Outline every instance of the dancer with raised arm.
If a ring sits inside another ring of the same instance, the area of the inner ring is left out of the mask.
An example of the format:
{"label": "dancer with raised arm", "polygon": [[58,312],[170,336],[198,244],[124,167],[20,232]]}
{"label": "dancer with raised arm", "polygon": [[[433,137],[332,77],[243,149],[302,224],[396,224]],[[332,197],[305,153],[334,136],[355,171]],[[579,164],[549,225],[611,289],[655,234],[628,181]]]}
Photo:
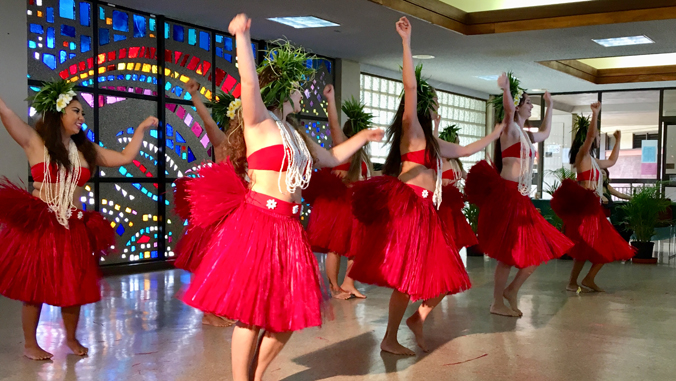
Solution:
{"label": "dancer with raised arm", "polygon": [[[617,161],[619,154],[620,130],[614,133],[616,142],[608,160],[597,159],[599,132],[597,125],[601,108],[601,102],[591,104],[592,116],[590,121],[588,117],[578,116],[575,122],[575,136],[570,151],[570,162],[577,171],[577,182],[565,179],[553,195],[551,205],[556,214],[564,221],[565,234],[576,244],[568,253],[574,260],[567,290],[574,292],[604,292],[595,282],[596,276],[604,264],[619,260],[630,260],[635,254],[634,249],[627,243],[606,218],[602,204],[604,190],[603,175],[601,171],[613,166]],[[581,283],[583,287],[578,286],[578,278],[587,260],[593,264]]]}
{"label": "dancer with raised arm", "polygon": [[394,120],[387,132],[388,140],[392,145],[384,166],[383,175],[354,185],[353,212],[358,220],[360,234],[353,239],[354,264],[349,275],[359,282],[392,288],[387,329],[381,345],[381,350],[399,355],[415,355],[413,351],[398,342],[398,329],[410,301],[423,300],[422,305],[406,322],[414,334],[418,345],[424,351],[428,351],[423,332],[423,322],[446,295],[461,292],[470,288],[470,281],[451,236],[446,234],[437,210],[442,204],[442,157],[454,158],[468,156],[483,149],[500,135],[501,125],[486,137],[465,147],[443,141],[434,136],[432,126],[438,107],[435,90],[421,77],[422,67],[414,68],[411,50],[411,23],[403,16],[396,24],[396,30],[402,39],[403,49],[403,77],[404,93]]}
{"label": "dancer with raised arm", "polygon": [[[354,182],[369,178],[374,171],[365,146],[358,151],[349,161],[334,168],[326,168],[314,173],[310,185],[304,195],[305,200],[312,206],[307,229],[313,252],[327,253],[326,264],[326,273],[333,297],[339,299],[366,298],[355,286],[353,279],[346,275],[342,284],[338,287],[338,278],[341,256],[347,256],[349,251],[354,222],[351,205],[352,195],[351,187]],[[373,115],[364,112],[364,105],[354,99],[344,102],[342,109],[348,118],[342,129],[340,128],[333,86],[328,84],[323,91],[328,104],[329,127],[334,144],[340,144],[360,131],[370,128]],[[352,258],[348,258],[347,272],[351,269],[353,262]]]}
{"label": "dancer with raised arm", "polygon": [[[468,200],[479,207],[478,233],[479,245],[484,253],[498,261],[495,272],[494,299],[490,309],[490,313],[506,316],[519,317],[523,315],[518,306],[518,292],[525,281],[542,262],[561,257],[573,244],[538,212],[529,198],[531,192],[533,164],[535,152],[531,144],[546,140],[550,134],[552,118],[552,100],[548,92],[543,96],[547,106],[546,116],[537,132],[526,131],[533,106],[529,95],[519,85],[519,81],[510,74],[503,73],[497,81],[503,93],[495,99],[496,118],[507,125],[495,147],[493,159],[495,167],[483,160],[469,170],[465,190]],[[506,286],[512,267],[517,267],[518,271],[512,282]],[[503,302],[507,299],[509,307]]]}
{"label": "dancer with raised arm", "polygon": [[[251,21],[244,13],[232,19],[228,30],[236,37],[239,73],[241,80],[241,108],[236,111],[237,122],[228,133],[227,152],[230,160],[201,170],[200,176],[192,180],[187,189],[192,221],[198,226],[218,225],[208,245],[208,250],[197,270],[190,286],[182,298],[184,302],[203,311],[237,320],[232,337],[232,368],[234,381],[261,380],[271,361],[278,355],[294,331],[322,324],[321,308],[325,300],[320,286],[321,280],[317,263],[300,221],[301,193],[310,181],[314,165],[321,167],[335,167],[349,159],[368,141],[382,140],[382,130],[364,130],[329,151],[325,150],[288,122],[287,116],[300,111],[301,94],[298,89],[301,81],[311,78],[312,70],[307,68],[308,54],[287,44],[272,49],[257,72],[251,45],[250,31]],[[248,184],[243,181],[246,176],[251,180]]]}
{"label": "dancer with raised arm", "polygon": [[34,129],[25,123],[0,100],[0,119],[12,138],[22,147],[31,166],[31,173],[34,181],[32,194],[5,178],[0,181],[0,276],[0,294],[23,302],[22,323],[25,338],[24,355],[32,360],[47,360],[54,356],[39,345],[36,336],[42,305],[47,304],[60,307],[66,334],[66,344],[75,355],[86,356],[89,350],[78,341],[76,334],[82,305],[96,302],[101,299],[98,264],[100,256],[107,254],[115,245],[115,235],[110,223],[99,213],[83,210],[77,207],[82,187],[87,183],[97,166],[116,167],[130,164],[140,151],[145,131],[159,123],[156,117],[149,117],[138,126],[131,140],[121,153],[106,149],[89,141],[81,127],[85,120],[82,105],[73,89],[74,85],[65,81],[45,84],[33,98],[33,107],[41,116]]}

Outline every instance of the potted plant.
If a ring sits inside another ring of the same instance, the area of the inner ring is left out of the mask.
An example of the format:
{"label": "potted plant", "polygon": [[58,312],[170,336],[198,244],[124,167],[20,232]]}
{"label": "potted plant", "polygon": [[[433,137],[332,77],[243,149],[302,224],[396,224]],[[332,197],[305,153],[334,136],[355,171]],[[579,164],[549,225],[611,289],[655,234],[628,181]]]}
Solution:
{"label": "potted plant", "polygon": [[[555,191],[560,187],[562,182],[567,179],[576,180],[576,172],[572,170],[562,167],[555,170],[548,171],[548,173],[556,178],[550,183],[546,183],[544,191],[552,197]],[[554,213],[547,213],[549,214],[543,215],[548,222],[562,232],[564,231],[563,221]]]}
{"label": "potted plant", "polygon": [[[475,235],[477,234],[478,224],[479,208],[475,205],[468,202],[464,208],[463,207],[463,212],[469,223]],[[484,255],[478,245],[475,245],[467,248],[467,256],[482,256]]]}
{"label": "potted plant", "polygon": [[671,206],[671,201],[665,197],[661,189],[661,184],[648,185],[633,192],[632,199],[621,207],[625,215],[624,223],[630,227],[634,232],[635,240],[630,243],[638,250],[633,260],[635,263],[657,263],[657,259],[653,257],[654,242],[651,241],[656,232],[655,228],[665,221],[665,213]]}

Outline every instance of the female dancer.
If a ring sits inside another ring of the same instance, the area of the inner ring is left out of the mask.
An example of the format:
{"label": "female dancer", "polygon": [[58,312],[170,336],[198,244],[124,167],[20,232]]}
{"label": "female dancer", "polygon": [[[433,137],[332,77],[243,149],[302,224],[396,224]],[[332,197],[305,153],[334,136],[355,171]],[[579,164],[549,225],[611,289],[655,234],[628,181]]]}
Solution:
{"label": "female dancer", "polygon": [[[305,200],[313,206],[307,228],[313,251],[327,254],[326,263],[326,272],[333,297],[338,299],[365,298],[363,294],[356,289],[353,279],[346,275],[343,284],[338,287],[338,276],[340,265],[340,256],[348,255],[354,219],[351,208],[351,184],[368,177],[373,173],[373,167],[364,146],[348,162],[333,168],[325,168],[313,174],[312,182],[304,194]],[[323,91],[328,104],[329,125],[334,144],[340,144],[361,130],[368,129],[373,116],[364,112],[363,105],[356,101],[345,102],[342,108],[349,118],[341,130],[338,120],[338,114],[332,85],[327,85]],[[351,269],[353,262],[352,258],[348,258],[347,273]]]}
{"label": "female dancer", "polygon": [[[443,159],[442,174],[443,198],[444,202],[439,210],[440,218],[445,225],[445,229],[448,234],[452,236],[458,250],[478,244],[477,238],[462,211],[465,204],[465,198],[458,187],[460,179],[466,179],[466,173],[460,160],[456,159]],[[447,128],[438,135],[441,140],[452,143],[459,144],[458,128],[454,125]],[[439,116],[435,121],[435,136],[439,127],[440,120]]]}
{"label": "female dancer", "polygon": [[122,152],[111,151],[89,141],[81,127],[84,122],[83,108],[70,83],[62,81],[45,85],[34,98],[33,106],[42,116],[34,129],[25,123],[0,100],[0,117],[9,134],[24,150],[31,166],[31,173],[35,182],[32,194],[5,179],[0,182],[0,285],[0,293],[8,298],[23,301],[22,322],[25,341],[24,356],[36,360],[50,359],[53,355],[40,347],[37,341],[36,332],[43,303],[60,307],[66,332],[66,344],[76,355],[85,356],[89,351],[75,338],[81,306],[100,300],[98,264],[99,256],[107,254],[115,243],[114,232],[110,224],[98,213],[80,210],[75,206],[80,198],[81,187],[85,185],[97,166],[114,167],[130,164],[139,152],[146,129],[159,123],[155,117],[149,117],[138,126],[131,140]]}
{"label": "female dancer", "polygon": [[[208,239],[214,227],[204,228],[196,226],[190,222],[190,210],[186,192],[187,185],[191,178],[185,177],[176,181],[174,189],[175,195],[175,210],[180,217],[189,221],[184,234],[179,241],[175,250],[177,254],[175,267],[194,273],[200,263],[207,248]],[[226,135],[224,131],[228,130],[230,120],[227,111],[236,100],[231,95],[220,92],[216,101],[212,103],[213,117],[200,98],[198,92],[201,86],[192,78],[187,84],[186,89],[191,95],[193,104],[198,114],[203,121],[207,135],[212,145],[217,163],[225,160],[225,149]],[[202,320],[203,324],[221,327],[227,327],[233,325],[233,321],[209,313],[205,313]],[[223,132],[218,126],[224,127]],[[218,123],[213,119],[217,118]]]}
{"label": "female dancer", "polygon": [[[539,264],[561,256],[573,245],[567,238],[545,220],[533,205],[529,197],[532,181],[532,169],[534,152],[531,142],[543,142],[550,134],[552,115],[552,101],[549,93],[545,93],[544,98],[547,104],[547,112],[539,131],[534,133],[524,131],[533,106],[527,93],[519,87],[519,80],[504,73],[497,81],[504,94],[495,100],[498,118],[509,123],[495,146],[494,158],[495,168],[485,161],[476,164],[469,172],[465,187],[465,191],[469,201],[479,207],[478,235],[480,248],[489,256],[498,260],[495,273],[494,300],[490,308],[492,314],[517,317],[523,316],[517,305],[519,289]],[[519,269],[513,281],[506,287],[510,271],[514,265]],[[503,299],[507,299],[511,308],[505,305]]]}
{"label": "female dancer", "polygon": [[[301,49],[293,49],[287,44],[270,52],[257,73],[249,33],[251,22],[243,13],[232,19],[229,30],[236,38],[242,94],[241,122],[230,134],[227,149],[230,160],[201,170],[201,176],[190,181],[188,193],[193,221],[197,226],[207,226],[218,220],[222,221],[212,235],[209,247],[183,300],[193,307],[238,321],[232,336],[232,358],[233,380],[261,380],[266,369],[288,341],[293,331],[321,324],[321,305],[323,300],[317,263],[299,220],[301,193],[310,180],[314,165],[334,167],[347,160],[369,141],[382,139],[383,131],[366,129],[330,151],[324,150],[284,121],[289,114],[300,112],[298,83],[313,74],[305,64],[309,57]],[[249,191],[241,179],[247,174],[251,180]],[[258,339],[261,329],[265,333]]]}
{"label": "female dancer", "polygon": [[[606,218],[601,202],[603,195],[603,184],[601,170],[613,166],[618,159],[619,151],[620,131],[615,132],[616,143],[608,160],[595,159],[597,141],[599,136],[597,125],[601,104],[597,102],[591,105],[592,114],[591,124],[585,117],[578,117],[576,134],[570,152],[570,162],[577,171],[577,182],[566,179],[554,194],[551,203],[552,208],[564,222],[565,234],[576,244],[568,253],[574,260],[567,290],[575,292],[586,291],[601,292],[605,291],[595,284],[595,278],[604,264],[619,260],[628,260],[634,256],[634,251],[620,235]],[[581,282],[585,288],[580,288],[577,281],[586,261],[590,261],[592,265],[589,272]]]}
{"label": "female dancer", "polygon": [[404,95],[392,125],[388,129],[387,136],[392,145],[383,169],[384,175],[356,184],[353,189],[353,212],[358,220],[360,233],[352,243],[355,261],[349,275],[360,282],[393,288],[390,301],[387,331],[381,345],[383,351],[401,355],[414,355],[413,351],[398,343],[397,332],[409,301],[423,300],[422,306],[406,321],[422,350],[427,351],[423,333],[423,323],[429,314],[445,295],[457,293],[470,288],[470,282],[451,236],[445,234],[437,209],[442,202],[441,177],[441,157],[455,158],[470,155],[484,148],[499,136],[502,127],[498,126],[490,135],[465,147],[439,140],[433,136],[432,122],[436,116],[437,104],[435,90],[420,77],[421,66],[414,70],[410,46],[411,26],[404,16],[395,25],[403,44],[403,75]]}

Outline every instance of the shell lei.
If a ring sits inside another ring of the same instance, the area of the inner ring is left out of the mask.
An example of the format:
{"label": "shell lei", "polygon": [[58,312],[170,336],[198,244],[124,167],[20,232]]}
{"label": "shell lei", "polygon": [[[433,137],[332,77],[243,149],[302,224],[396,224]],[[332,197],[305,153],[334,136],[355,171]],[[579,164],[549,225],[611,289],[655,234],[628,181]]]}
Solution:
{"label": "shell lei", "polygon": [[274,119],[279,129],[284,149],[284,155],[280,169],[278,184],[279,192],[284,193],[281,186],[282,170],[285,162],[288,162],[288,168],[286,172],[286,180],[285,182],[288,192],[294,193],[297,188],[306,189],[309,184],[313,168],[313,160],[308,148],[300,134],[295,128],[289,127],[277,117],[274,113],[270,112],[271,117]]}
{"label": "shell lei", "polygon": [[518,189],[521,194],[525,196],[529,196],[531,192],[532,179],[533,175],[533,161],[531,157],[532,147],[532,143],[527,135],[522,128],[517,125],[517,127],[520,133],[520,172],[519,176]]}
{"label": "shell lei", "polygon": [[71,171],[68,171],[64,166],[60,166],[58,171],[56,183],[52,183],[50,167],[51,161],[47,148],[44,148],[44,177],[43,184],[40,191],[41,196],[44,195],[43,199],[49,207],[50,211],[55,213],[57,221],[68,230],[69,226],[69,220],[73,212],[78,209],[73,203],[73,196],[79,180],[81,168],[79,154],[76,144],[71,140],[68,147],[69,160],[71,165]]}
{"label": "shell lei", "polygon": [[595,187],[595,192],[599,198],[599,201],[602,202],[603,194],[603,181],[601,181],[601,174],[600,167],[598,163],[594,157],[591,157],[592,171],[592,178],[591,182]]}
{"label": "shell lei", "polygon": [[433,196],[433,203],[439,211],[442,201],[442,182],[443,184],[442,175],[442,170],[443,162],[441,157],[437,151],[436,158],[437,163],[436,172],[436,181],[435,188]]}

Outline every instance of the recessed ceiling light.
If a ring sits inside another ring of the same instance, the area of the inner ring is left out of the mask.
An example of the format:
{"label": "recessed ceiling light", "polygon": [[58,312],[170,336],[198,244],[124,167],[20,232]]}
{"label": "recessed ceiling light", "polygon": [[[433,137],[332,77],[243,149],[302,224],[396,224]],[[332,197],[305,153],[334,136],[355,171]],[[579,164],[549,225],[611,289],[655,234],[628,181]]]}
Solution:
{"label": "recessed ceiling light", "polygon": [[422,54],[424,55],[413,55],[412,57],[415,59],[426,60],[433,59],[436,57],[432,55],[426,55]]}
{"label": "recessed ceiling light", "polygon": [[532,89],[529,91],[534,92],[544,92],[547,90],[543,89]]}
{"label": "recessed ceiling light", "polygon": [[489,75],[485,76],[474,76],[477,78],[488,81],[497,81],[497,80],[499,77],[499,75]]}
{"label": "recessed ceiling light", "polygon": [[611,47],[624,46],[644,44],[651,44],[655,42],[643,34],[640,36],[634,36],[614,38],[602,39],[591,39],[596,43],[605,47]]}
{"label": "recessed ceiling light", "polygon": [[335,23],[322,19],[312,16],[302,16],[298,17],[286,17],[268,18],[268,20],[280,23],[286,25],[290,26],[297,29],[310,28],[329,27],[336,26],[340,26],[339,24]]}

